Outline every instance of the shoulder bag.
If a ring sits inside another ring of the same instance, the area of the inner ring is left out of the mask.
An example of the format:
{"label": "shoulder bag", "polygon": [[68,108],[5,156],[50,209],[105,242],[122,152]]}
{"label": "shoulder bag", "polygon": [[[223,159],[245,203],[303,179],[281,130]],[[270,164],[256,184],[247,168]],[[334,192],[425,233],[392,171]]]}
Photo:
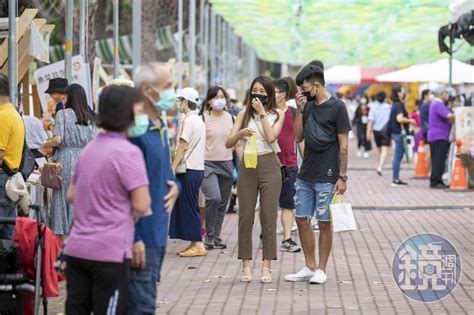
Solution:
{"label": "shoulder bag", "polygon": [[[52,161],[45,164],[41,175],[41,185],[47,188],[58,190],[62,188],[63,180],[63,169],[60,163],[56,161]],[[63,134],[62,141],[64,141],[66,132],[66,115],[65,110],[62,110],[64,118]]]}
{"label": "shoulder bag", "polygon": [[[200,142],[202,137],[199,138],[199,139],[189,152],[189,154],[182,159],[180,163],[177,167],[176,170],[176,174],[185,174],[187,169],[187,164],[186,166],[187,160],[190,157],[194,150]],[[184,121],[183,123],[183,127],[181,133],[181,135],[184,129]],[[181,136],[178,138],[179,139]]]}
{"label": "shoulder bag", "polygon": [[305,113],[310,116],[305,119],[304,133],[305,145],[307,145],[314,151],[318,152],[322,152],[326,150],[337,141],[337,134],[328,134],[321,125],[319,121],[314,113]]}
{"label": "shoulder bag", "polygon": [[10,177],[14,175],[18,172],[22,175],[23,179],[26,181],[33,171],[35,166],[35,159],[33,154],[29,148],[26,141],[26,127],[24,123],[25,136],[24,139],[24,143],[23,147],[21,160],[20,165],[17,171],[10,169],[8,165],[7,165],[4,160],[1,166],[5,173]]}

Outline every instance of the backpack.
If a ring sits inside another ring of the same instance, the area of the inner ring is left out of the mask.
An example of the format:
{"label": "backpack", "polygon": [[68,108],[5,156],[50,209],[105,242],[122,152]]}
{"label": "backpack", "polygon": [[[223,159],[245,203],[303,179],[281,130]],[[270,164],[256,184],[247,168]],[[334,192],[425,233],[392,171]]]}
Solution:
{"label": "backpack", "polygon": [[[26,181],[33,171],[35,166],[35,158],[33,154],[29,148],[26,141],[26,127],[24,124],[25,134],[24,143],[23,147],[22,156],[20,164],[18,171],[19,172],[21,173],[25,181]],[[3,160],[2,167],[5,172],[9,177],[13,176],[16,172],[8,167],[8,165]]]}

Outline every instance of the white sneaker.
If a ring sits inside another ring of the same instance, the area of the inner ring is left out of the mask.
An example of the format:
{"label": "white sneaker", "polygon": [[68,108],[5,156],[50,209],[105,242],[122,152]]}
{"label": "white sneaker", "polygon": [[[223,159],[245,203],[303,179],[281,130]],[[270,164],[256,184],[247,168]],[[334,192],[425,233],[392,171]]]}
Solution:
{"label": "white sneaker", "polygon": [[327,281],[327,277],[324,271],[318,269],[314,272],[314,276],[309,280],[309,283],[314,284],[322,284],[326,282]]}
{"label": "white sneaker", "polygon": [[304,267],[303,269],[294,274],[287,275],[283,278],[287,281],[294,282],[305,281],[309,281],[315,274],[315,272],[310,270],[308,267]]}
{"label": "white sneaker", "polygon": [[364,158],[366,159],[370,157],[370,153],[368,152],[364,152],[363,155]]}

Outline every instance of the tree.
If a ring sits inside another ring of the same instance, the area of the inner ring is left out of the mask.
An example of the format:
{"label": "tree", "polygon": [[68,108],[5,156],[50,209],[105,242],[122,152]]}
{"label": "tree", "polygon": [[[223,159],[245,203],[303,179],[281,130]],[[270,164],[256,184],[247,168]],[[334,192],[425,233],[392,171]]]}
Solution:
{"label": "tree", "polygon": [[[156,38],[157,20],[160,10],[164,8],[159,5],[164,1],[148,0],[142,0],[142,16],[141,53],[141,63],[156,61],[157,58],[155,44]],[[169,1],[168,5],[172,5],[175,1]]]}

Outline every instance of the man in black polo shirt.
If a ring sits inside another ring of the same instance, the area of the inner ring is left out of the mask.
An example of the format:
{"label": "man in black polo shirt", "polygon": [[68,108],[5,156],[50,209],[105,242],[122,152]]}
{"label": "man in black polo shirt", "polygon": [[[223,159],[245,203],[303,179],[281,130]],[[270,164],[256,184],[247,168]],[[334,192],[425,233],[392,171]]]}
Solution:
{"label": "man in black polo shirt", "polygon": [[[332,245],[332,232],[329,209],[334,193],[344,194],[346,190],[348,155],[348,134],[351,128],[346,106],[342,101],[330,95],[325,87],[324,72],[320,66],[308,65],[303,68],[295,79],[301,90],[296,96],[297,111],[294,130],[296,141],[300,142],[305,141],[304,159],[295,185],[296,191],[295,199],[297,224],[306,262],[306,266],[295,274],[285,276],[286,281],[306,281],[321,284],[327,281],[326,268]],[[311,218],[315,215],[318,221],[320,233],[319,240],[319,264],[316,263],[315,252],[315,237],[311,225]]]}

